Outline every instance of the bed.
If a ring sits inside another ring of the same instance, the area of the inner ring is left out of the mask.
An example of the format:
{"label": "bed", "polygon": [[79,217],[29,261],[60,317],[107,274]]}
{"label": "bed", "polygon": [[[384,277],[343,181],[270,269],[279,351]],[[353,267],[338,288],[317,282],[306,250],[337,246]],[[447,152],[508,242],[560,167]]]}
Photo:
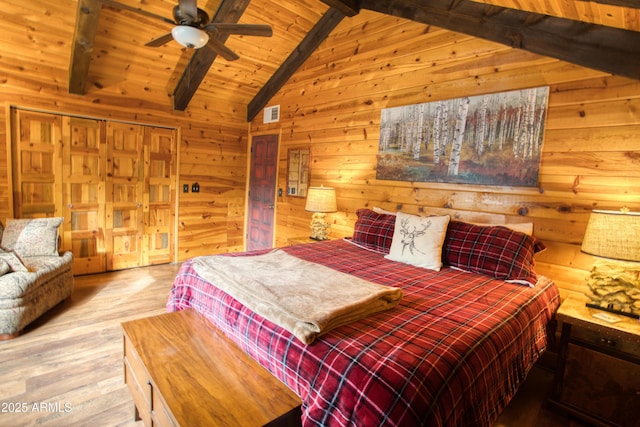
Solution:
{"label": "bed", "polygon": [[[395,216],[360,209],[353,239],[341,239],[282,248],[287,254],[379,284],[402,288],[403,296],[397,306],[339,327],[322,335],[309,345],[303,343],[287,330],[255,313],[202,277],[194,270],[194,259],[184,262],[174,281],[167,305],[168,312],[192,308],[200,312],[251,356],[296,393],[302,400],[302,424],[306,426],[378,426],[382,425],[491,426],[514,394],[534,363],[547,347],[552,332],[553,316],[560,302],[558,290],[550,279],[535,275],[533,254],[543,246],[530,236],[502,227],[488,227],[450,221],[442,245],[443,268],[430,269],[388,259],[396,222]],[[213,256],[256,257],[266,251]],[[524,250],[525,268],[511,259],[514,246],[516,259]],[[499,235],[515,237],[517,244],[495,238]],[[507,263],[508,277],[504,277],[504,265],[495,265]],[[481,270],[491,263],[491,274]]]}

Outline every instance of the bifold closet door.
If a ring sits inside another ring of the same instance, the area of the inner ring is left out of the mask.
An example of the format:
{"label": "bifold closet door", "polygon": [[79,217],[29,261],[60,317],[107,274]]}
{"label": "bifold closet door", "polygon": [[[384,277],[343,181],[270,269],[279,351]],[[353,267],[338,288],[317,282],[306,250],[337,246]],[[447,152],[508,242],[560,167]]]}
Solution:
{"label": "bifold closet door", "polygon": [[85,274],[172,262],[175,254],[174,232],[175,226],[177,160],[177,131],[173,129],[74,117],[16,109],[11,109],[11,144],[14,217],[23,218],[62,216],[64,221],[60,229],[62,243],[61,250],[72,251],[74,255],[74,274]]}
{"label": "bifold closet door", "polygon": [[59,116],[28,111],[12,110],[12,169],[14,212],[14,218],[28,218],[62,216],[62,182],[59,178],[62,168],[60,151],[62,146],[61,120]]}
{"label": "bifold closet door", "polygon": [[172,231],[174,227],[176,191],[176,130],[170,129],[147,127],[145,131],[145,170],[146,188],[144,201],[145,235],[143,252],[145,265],[149,265],[172,262],[174,257],[174,243]]}
{"label": "bifold closet door", "polygon": [[106,268],[105,225],[105,161],[106,157],[105,130],[105,121],[62,116],[63,147],[62,152],[63,174],[62,172],[64,206],[63,247],[74,254],[73,274],[83,274],[104,272]]}
{"label": "bifold closet door", "polygon": [[138,125],[119,123],[106,123],[107,132],[106,141],[107,148],[106,167],[106,225],[107,270],[118,270],[143,265],[143,244],[144,228],[143,207],[145,187],[143,158],[144,154],[144,128]]}

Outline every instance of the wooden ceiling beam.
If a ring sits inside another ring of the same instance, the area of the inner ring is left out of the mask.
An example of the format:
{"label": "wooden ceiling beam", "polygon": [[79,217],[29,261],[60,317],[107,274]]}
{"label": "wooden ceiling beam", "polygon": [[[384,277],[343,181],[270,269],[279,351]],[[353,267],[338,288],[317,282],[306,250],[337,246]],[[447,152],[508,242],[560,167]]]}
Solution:
{"label": "wooden ceiling beam", "polygon": [[[197,49],[194,52],[178,82],[173,94],[173,104],[175,110],[184,111],[218,55],[210,47],[204,46],[203,48]],[[223,0],[211,22],[230,23],[237,23],[249,4],[251,0]],[[209,35],[224,44],[230,34],[218,32],[215,36]]]}
{"label": "wooden ceiling beam", "polygon": [[350,17],[354,16],[358,14],[360,9],[359,2],[358,0],[320,0],[329,6],[338,10],[344,14],[345,16]]}
{"label": "wooden ceiling beam", "polygon": [[345,16],[342,12],[336,8],[331,7],[327,11],[307,34],[301,42],[291,53],[271,77],[249,104],[247,110],[247,121],[249,122],[265,107],[268,102],[316,49],[342,20]]}
{"label": "wooden ceiling beam", "polygon": [[72,44],[69,69],[69,93],[84,95],[86,92],[86,86],[88,79],[90,63],[101,10],[104,5],[110,7],[134,12],[150,18],[157,19],[171,23],[172,21],[168,19],[141,9],[132,7],[114,0],[79,0],[78,5],[76,22]]}
{"label": "wooden ceiling beam", "polygon": [[479,3],[467,0],[431,0],[427,2],[416,0],[368,0],[363,3],[363,8],[390,15],[399,17],[500,43],[509,46],[594,69],[635,79],[640,79],[640,32],[626,30],[523,11]]}
{"label": "wooden ceiling beam", "polygon": [[102,5],[99,0],[79,0],[78,5],[76,22],[73,39],[70,59],[68,89],[69,93],[83,95],[85,94],[86,86],[88,80],[89,70],[100,13]]}

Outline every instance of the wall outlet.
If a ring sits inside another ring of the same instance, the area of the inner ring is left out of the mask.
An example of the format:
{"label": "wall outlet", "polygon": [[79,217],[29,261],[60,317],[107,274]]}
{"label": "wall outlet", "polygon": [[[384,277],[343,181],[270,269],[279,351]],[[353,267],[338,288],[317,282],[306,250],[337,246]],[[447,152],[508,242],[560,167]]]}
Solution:
{"label": "wall outlet", "polygon": [[192,186],[192,189],[191,189],[193,193],[199,193],[200,189],[200,188],[198,183],[194,183]]}

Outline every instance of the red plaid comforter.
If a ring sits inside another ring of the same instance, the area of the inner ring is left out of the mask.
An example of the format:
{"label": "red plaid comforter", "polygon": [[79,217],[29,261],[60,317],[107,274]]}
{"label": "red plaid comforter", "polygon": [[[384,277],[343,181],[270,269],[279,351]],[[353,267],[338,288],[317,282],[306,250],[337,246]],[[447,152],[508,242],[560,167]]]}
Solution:
{"label": "red plaid comforter", "polygon": [[[174,282],[167,305],[168,312],[192,307],[203,314],[232,339],[246,352],[297,393],[302,399],[303,425],[400,426],[491,426],[547,344],[547,326],[559,304],[559,295],[554,283],[543,277],[534,288],[507,283],[485,276],[446,268],[437,272],[383,259],[382,255],[356,247],[348,242],[338,240],[285,248],[287,252],[306,260],[316,262],[376,283],[401,287],[405,295],[397,307],[331,331],[309,346],[305,345],[283,329],[252,312],[196,274],[188,260],[184,263]],[[248,256],[253,253],[241,253],[232,256]]]}

